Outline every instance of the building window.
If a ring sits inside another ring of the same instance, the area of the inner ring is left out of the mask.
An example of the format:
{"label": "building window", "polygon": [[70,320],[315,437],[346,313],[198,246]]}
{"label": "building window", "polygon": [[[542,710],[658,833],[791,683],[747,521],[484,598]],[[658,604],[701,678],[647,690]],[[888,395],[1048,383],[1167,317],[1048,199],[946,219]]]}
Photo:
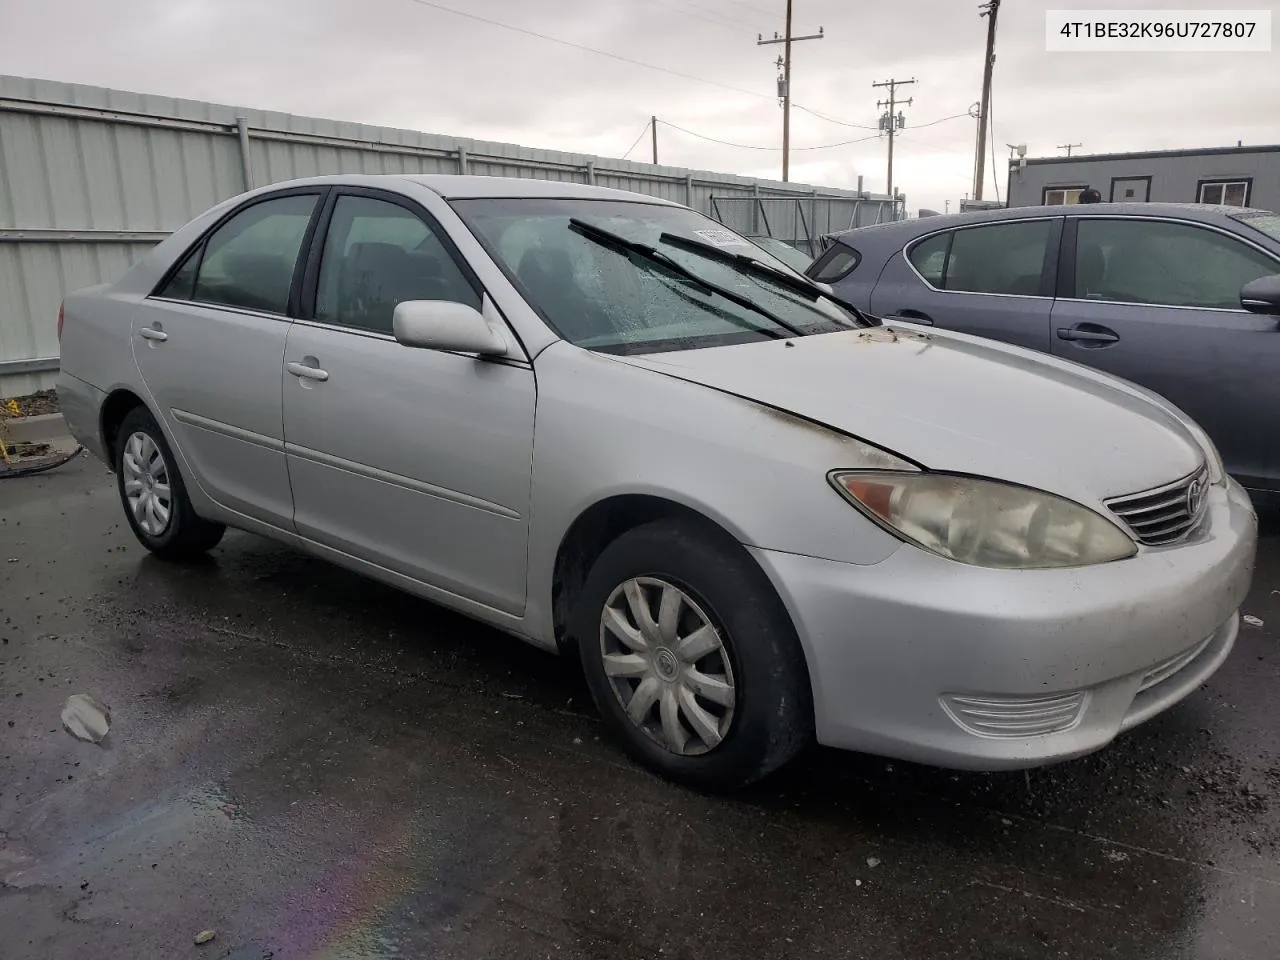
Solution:
{"label": "building window", "polygon": [[1207,204],[1246,207],[1248,203],[1252,180],[1248,179],[1238,180],[1202,181],[1198,184],[1198,202]]}
{"label": "building window", "polygon": [[1069,187],[1048,187],[1043,190],[1043,205],[1068,205],[1078,203],[1080,195],[1088,188],[1084,186],[1073,186]]}

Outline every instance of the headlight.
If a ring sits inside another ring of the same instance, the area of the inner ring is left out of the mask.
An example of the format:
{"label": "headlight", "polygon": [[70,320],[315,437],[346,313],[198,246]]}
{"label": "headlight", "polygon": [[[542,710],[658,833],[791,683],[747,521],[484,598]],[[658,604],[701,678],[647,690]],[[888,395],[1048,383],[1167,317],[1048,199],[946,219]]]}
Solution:
{"label": "headlight", "polygon": [[1052,494],[993,481],[937,474],[866,471],[837,471],[829,476],[834,487],[867,515],[902,538],[949,559],[978,566],[1005,569],[1066,567],[1103,563],[1133,556],[1137,550],[1135,542],[1117,526],[1096,512]]}

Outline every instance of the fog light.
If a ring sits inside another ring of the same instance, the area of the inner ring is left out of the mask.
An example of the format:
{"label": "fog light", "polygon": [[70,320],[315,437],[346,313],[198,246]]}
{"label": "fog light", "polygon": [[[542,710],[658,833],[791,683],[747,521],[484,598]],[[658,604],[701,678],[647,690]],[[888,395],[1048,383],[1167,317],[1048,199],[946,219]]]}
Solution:
{"label": "fog light", "polygon": [[1021,738],[1046,735],[1065,731],[1076,725],[1082,715],[1088,693],[1080,692],[1042,697],[980,697],[953,695],[944,695],[941,699],[943,707],[955,722],[969,732],[978,736],[1000,738]]}

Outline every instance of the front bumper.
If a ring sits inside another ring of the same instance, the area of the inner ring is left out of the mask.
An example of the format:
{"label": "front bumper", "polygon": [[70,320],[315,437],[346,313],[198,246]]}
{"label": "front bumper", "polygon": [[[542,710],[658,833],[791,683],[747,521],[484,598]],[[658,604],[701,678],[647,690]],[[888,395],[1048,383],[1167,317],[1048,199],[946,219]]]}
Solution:
{"label": "front bumper", "polygon": [[[1256,545],[1257,518],[1243,488],[1230,481],[1210,491],[1205,521],[1189,539],[1172,547],[1144,549],[1131,559],[1096,566],[1055,570],[1002,571],[966,566],[905,545],[880,564],[862,566],[758,549],[752,550],[790,610],[807,656],[814,694],[818,740],[827,745],[957,768],[990,770],[1036,766],[1089,753],[1182,699],[1213,673],[1229,654],[1238,630],[1238,610],[1251,584]],[[990,704],[1009,704],[1002,721],[989,727],[980,718],[995,716]],[[1023,734],[1016,722],[1043,723],[1052,732]]]}

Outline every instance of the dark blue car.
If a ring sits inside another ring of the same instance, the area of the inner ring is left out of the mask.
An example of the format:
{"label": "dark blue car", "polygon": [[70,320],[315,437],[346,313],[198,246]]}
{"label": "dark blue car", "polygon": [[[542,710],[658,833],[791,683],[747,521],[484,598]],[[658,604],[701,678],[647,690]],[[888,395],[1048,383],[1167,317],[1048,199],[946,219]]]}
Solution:
{"label": "dark blue car", "polygon": [[875,225],[835,234],[807,273],[868,312],[988,337],[1050,353],[1117,375],[1163,395],[1201,424],[1218,446],[1229,472],[1255,494],[1280,495],[1280,215],[1261,210],[1188,204],[1141,203],[1012,208]]}

